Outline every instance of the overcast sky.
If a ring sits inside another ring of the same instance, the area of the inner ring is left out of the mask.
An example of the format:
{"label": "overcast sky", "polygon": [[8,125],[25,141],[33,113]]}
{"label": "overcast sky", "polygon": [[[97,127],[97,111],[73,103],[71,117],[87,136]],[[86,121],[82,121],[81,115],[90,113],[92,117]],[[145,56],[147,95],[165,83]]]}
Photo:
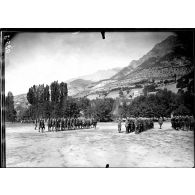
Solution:
{"label": "overcast sky", "polygon": [[153,48],[155,44],[160,42],[173,33],[165,32],[114,32],[106,33],[106,38],[102,40],[101,33],[92,33],[19,33],[11,42],[12,49],[11,52],[6,54],[5,69],[5,79],[6,77],[5,88],[6,92],[11,91],[15,95],[26,93],[31,86],[35,84],[48,84],[57,79],[59,82],[64,81],[81,76],[93,73],[99,70],[128,66],[132,60],[137,60]]}

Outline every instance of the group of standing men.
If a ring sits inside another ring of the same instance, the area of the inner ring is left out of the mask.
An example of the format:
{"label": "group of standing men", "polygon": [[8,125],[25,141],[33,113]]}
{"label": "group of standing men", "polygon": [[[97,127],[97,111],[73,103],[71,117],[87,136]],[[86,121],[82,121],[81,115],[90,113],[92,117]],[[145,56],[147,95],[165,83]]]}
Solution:
{"label": "group of standing men", "polygon": [[185,130],[183,131],[187,130],[186,131],[190,130],[194,130],[195,125],[195,121],[193,116],[189,116],[188,115],[184,116],[175,116],[171,118],[171,122],[172,126],[175,130]]}
{"label": "group of standing men", "polygon": [[[126,133],[136,132],[135,133],[137,134],[149,129],[153,128],[154,126],[153,120],[149,118],[145,118],[141,117],[131,118],[127,117],[125,123]],[[120,119],[118,119],[118,130],[119,134],[121,132],[122,120]]]}
{"label": "group of standing men", "polygon": [[[154,123],[152,118],[141,118],[143,117],[135,118],[131,118],[127,117],[125,121],[126,134],[127,133],[135,132],[137,134],[142,132],[146,130],[154,128]],[[195,124],[195,120],[193,116],[189,116],[188,115],[184,116],[175,116],[171,118],[171,120],[172,128],[176,130],[182,130],[186,131],[190,130],[194,130]],[[122,120],[120,119],[118,119],[118,131],[120,134],[122,125]],[[164,121],[162,117],[161,116],[158,120],[158,123],[160,127],[161,130],[163,123],[163,121]]]}
{"label": "group of standing men", "polygon": [[40,118],[42,119],[36,119],[35,122],[35,131],[38,127],[39,132],[41,132],[43,133],[45,129],[45,123],[47,123],[48,130],[49,132],[54,131],[74,130],[76,129],[89,128],[93,127],[96,128],[97,122],[97,120],[93,118],[54,118],[44,119]]}

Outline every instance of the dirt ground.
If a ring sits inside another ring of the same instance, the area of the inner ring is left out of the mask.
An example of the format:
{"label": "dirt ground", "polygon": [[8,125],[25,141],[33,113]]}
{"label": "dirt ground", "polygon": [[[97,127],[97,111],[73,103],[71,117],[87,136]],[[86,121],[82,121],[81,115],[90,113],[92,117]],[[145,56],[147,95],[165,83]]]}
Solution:
{"label": "dirt ground", "polygon": [[194,167],[194,132],[190,131],[177,131],[172,129],[170,122],[165,122],[161,130],[156,122],[154,128],[139,134],[126,134],[124,124],[122,127],[122,133],[117,132],[117,123],[98,123],[97,128],[95,129],[90,129],[72,130],[60,132],[50,132],[40,133],[36,130],[34,128],[33,124],[7,124],[6,129],[6,161],[7,167],[105,167],[107,163],[111,167]]}

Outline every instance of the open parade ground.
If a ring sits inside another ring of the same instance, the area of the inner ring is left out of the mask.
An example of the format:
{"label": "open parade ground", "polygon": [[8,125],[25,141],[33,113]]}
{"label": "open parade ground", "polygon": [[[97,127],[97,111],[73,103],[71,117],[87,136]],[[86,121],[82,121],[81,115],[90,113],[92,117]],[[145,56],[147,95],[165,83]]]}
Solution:
{"label": "open parade ground", "polygon": [[96,128],[64,131],[58,132],[47,132],[47,127],[45,133],[39,133],[38,130],[34,130],[34,124],[25,124],[15,123],[6,125],[6,161],[7,167],[105,167],[108,163],[110,167],[193,167],[194,163],[194,131],[177,131],[171,128],[171,122],[165,122],[162,129],[159,129],[159,125],[155,123],[154,128],[138,134],[133,133],[127,134],[125,132],[125,127],[122,123],[122,132],[118,134],[117,127],[117,123],[112,123],[98,123]]}

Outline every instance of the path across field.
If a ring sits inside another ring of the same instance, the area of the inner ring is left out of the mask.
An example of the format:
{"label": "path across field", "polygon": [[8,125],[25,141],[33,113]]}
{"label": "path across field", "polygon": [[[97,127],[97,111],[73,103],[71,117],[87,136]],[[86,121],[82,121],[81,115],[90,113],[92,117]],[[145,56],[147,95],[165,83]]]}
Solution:
{"label": "path across field", "polygon": [[112,167],[193,167],[194,163],[194,134],[190,131],[177,131],[172,129],[170,122],[165,122],[161,131],[157,123],[155,123],[154,129],[143,132],[140,134],[125,134],[124,123],[122,129],[122,134],[117,132],[117,123],[98,123],[97,128],[95,129],[90,129],[72,130],[60,132],[52,132],[38,133],[38,130],[34,130],[34,126],[31,124],[8,124],[6,130],[6,159],[7,167],[105,167],[107,163]]}

